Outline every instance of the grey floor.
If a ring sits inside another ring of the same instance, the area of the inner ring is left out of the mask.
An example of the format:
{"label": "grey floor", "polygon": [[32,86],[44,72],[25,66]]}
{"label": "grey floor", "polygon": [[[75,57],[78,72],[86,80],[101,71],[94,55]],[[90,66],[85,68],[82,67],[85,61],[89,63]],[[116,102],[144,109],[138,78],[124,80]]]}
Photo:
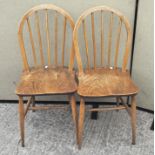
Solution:
{"label": "grey floor", "polygon": [[124,111],[116,112],[118,111],[99,113],[99,120],[91,120],[89,111],[86,113],[85,128],[83,145],[80,151],[77,148],[75,141],[74,129],[71,117],[71,111],[58,110],[38,111],[34,113],[29,112],[26,118],[26,139],[25,141],[26,145],[23,149],[20,145],[19,140],[18,113],[18,108],[16,104],[0,104],[0,155],[65,155],[153,155],[154,143],[153,138],[155,133],[149,129],[153,119],[153,114],[147,113],[148,112],[137,111],[137,144],[133,146],[131,143],[131,133],[130,120],[128,115],[126,111]]}

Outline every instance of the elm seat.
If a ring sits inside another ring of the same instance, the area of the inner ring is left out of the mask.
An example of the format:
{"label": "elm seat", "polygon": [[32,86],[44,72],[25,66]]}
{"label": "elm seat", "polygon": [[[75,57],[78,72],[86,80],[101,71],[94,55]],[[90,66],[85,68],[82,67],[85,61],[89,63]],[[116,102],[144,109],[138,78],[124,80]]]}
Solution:
{"label": "elm seat", "polygon": [[[16,94],[19,95],[35,95],[56,94],[71,93],[75,92],[77,88],[77,85],[75,81],[75,74],[73,70],[70,74],[68,68],[64,68],[58,67],[56,68],[43,68],[33,69],[29,72],[26,72],[22,74],[20,81],[16,89]],[[39,77],[41,78],[38,78]]]}
{"label": "elm seat", "polygon": [[84,74],[79,76],[78,78],[79,82],[78,91],[77,91],[79,95],[83,96],[92,97],[100,97],[109,96],[126,96],[136,94],[138,93],[138,89],[133,82],[130,76],[129,72],[123,72],[119,69],[113,69],[99,68],[95,70],[86,70]]}

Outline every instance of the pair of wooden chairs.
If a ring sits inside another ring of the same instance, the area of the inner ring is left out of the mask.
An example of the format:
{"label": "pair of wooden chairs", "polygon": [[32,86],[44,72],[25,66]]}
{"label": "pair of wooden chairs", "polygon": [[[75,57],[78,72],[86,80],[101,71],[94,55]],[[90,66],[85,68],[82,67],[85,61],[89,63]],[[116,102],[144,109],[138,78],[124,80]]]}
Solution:
{"label": "pair of wooden chairs", "polygon": [[[16,89],[16,93],[19,97],[19,109],[20,127],[22,146],[24,146],[24,119],[29,109],[30,110],[36,110],[54,108],[59,108],[59,105],[51,106],[35,106],[35,96],[44,95],[67,95],[71,106],[73,120],[75,124],[77,143],[80,149],[82,141],[85,111],[85,97],[115,97],[117,102],[117,106],[106,108],[93,108],[88,111],[105,111],[126,109],[131,117],[132,133],[132,143],[135,144],[136,128],[136,107],[135,96],[138,91],[138,89],[131,80],[130,75],[127,69],[127,63],[130,51],[131,39],[131,29],[128,21],[121,13],[106,6],[101,6],[89,9],[82,14],[77,21],[75,27],[72,17],[67,12],[60,8],[51,4],[46,4],[37,6],[31,9],[25,14],[20,23],[18,33],[19,40],[24,69],[19,83]],[[77,115],[76,103],[74,95],[76,92],[80,97],[79,117]],[[131,96],[131,109],[123,100],[123,96]],[[121,48],[123,52],[121,68],[118,68],[118,60]],[[76,57],[78,70],[76,75],[73,66],[74,68],[74,57]],[[24,106],[23,97],[29,97],[25,109]],[[106,24],[109,31],[106,30]],[[114,33],[116,37],[114,39],[113,35]],[[125,35],[121,34],[123,31]],[[123,48],[119,46],[124,45]],[[65,61],[69,59],[69,62]]]}

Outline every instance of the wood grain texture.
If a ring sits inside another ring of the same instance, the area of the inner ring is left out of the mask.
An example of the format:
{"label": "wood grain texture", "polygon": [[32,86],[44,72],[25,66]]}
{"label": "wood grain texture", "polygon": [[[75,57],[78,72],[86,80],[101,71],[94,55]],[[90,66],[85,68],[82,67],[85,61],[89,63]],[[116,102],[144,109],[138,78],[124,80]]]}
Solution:
{"label": "wood grain texture", "polygon": [[85,103],[83,98],[81,98],[80,101],[79,115],[78,124],[78,148],[81,149],[82,142],[83,136],[84,125],[85,113]]}
{"label": "wood grain texture", "polygon": [[25,115],[24,108],[23,97],[20,96],[19,99],[19,103],[18,107],[19,111],[19,124],[20,128],[21,142],[23,148],[25,144],[24,142],[25,138],[25,134],[23,133],[25,133],[24,129],[25,123],[24,125]]}
{"label": "wood grain texture", "polygon": [[87,37],[86,26],[85,21],[84,19],[82,23],[83,25],[83,31],[85,44],[86,53],[87,61],[87,67],[89,70],[90,67],[90,63],[89,54],[88,50],[89,52],[88,47],[88,41]]}
{"label": "wood grain texture", "polygon": [[71,106],[72,112],[72,116],[75,127],[76,137],[76,141],[78,145],[78,120],[77,109],[75,97],[74,95],[70,95],[69,98]]}
{"label": "wood grain texture", "polygon": [[136,100],[135,96],[132,96],[131,99],[131,119],[132,133],[132,143],[133,145],[136,144]]}
{"label": "wood grain texture", "polygon": [[49,24],[49,18],[48,11],[49,10],[45,9],[45,14],[46,18],[44,19],[46,19],[45,23],[46,27],[45,25],[46,29],[46,34],[47,48],[48,62],[49,67],[51,64],[51,41],[50,37]]}
{"label": "wood grain texture", "polygon": [[93,69],[88,71],[86,69],[85,74],[80,75],[78,78],[79,82],[78,89],[78,94],[82,96],[95,97],[114,96],[125,96],[129,95],[136,94],[138,93],[138,89],[133,82],[130,77],[129,72],[123,72],[119,69],[100,68],[97,68],[95,72]]}
{"label": "wood grain texture", "polygon": [[34,97],[30,96],[27,102],[24,114],[24,116],[26,116],[29,109],[30,105],[31,104],[33,99],[32,98]]}
{"label": "wood grain texture", "polygon": [[94,13],[91,13],[91,18],[92,32],[92,39],[93,47],[93,51],[94,55],[93,56],[94,60],[93,61],[94,65],[94,69],[96,69],[96,46],[95,33],[95,28],[94,24],[95,26],[94,21]]}
{"label": "wood grain texture", "polygon": [[58,64],[58,14],[59,13],[55,12],[55,27],[54,25],[55,31],[55,35],[54,33],[55,37],[55,56],[54,54],[55,60],[54,58],[55,62],[54,61],[56,67]]}
{"label": "wood grain texture", "polygon": [[97,111],[102,112],[106,111],[119,110],[123,110],[127,108],[124,106],[119,106],[117,107],[113,107],[99,108],[94,108],[87,110],[93,112]]}
{"label": "wood grain texture", "polygon": [[[35,107],[35,103],[36,105],[35,100],[35,96],[32,96],[32,107]],[[34,112],[35,112],[35,110],[31,110]]]}
{"label": "wood grain texture", "polygon": [[122,22],[123,21],[119,20],[119,24],[118,28],[117,32],[118,30],[117,34],[116,47],[115,57],[114,62],[114,68],[118,67],[117,66],[118,56],[119,52],[120,40],[121,29],[122,25]]}
{"label": "wood grain texture", "polygon": [[101,66],[103,66],[104,60],[104,29],[103,24],[104,26],[103,19],[103,10],[101,10],[100,17],[100,35],[101,33],[100,39],[101,37],[101,44],[100,42],[101,48]]}
{"label": "wood grain texture", "polygon": [[30,106],[28,110],[33,110],[31,111],[36,110],[47,110],[54,109],[52,110],[61,109],[67,110],[69,108],[67,106],[61,105],[63,106],[59,105],[44,105],[46,106],[41,106],[31,107]]}
{"label": "wood grain texture", "polygon": [[33,37],[30,23],[29,18],[27,18],[27,22],[29,34],[31,44],[33,56],[34,62],[35,67],[37,67],[37,61],[35,48],[34,41]]}
{"label": "wood grain texture", "polygon": [[38,37],[39,45],[40,53],[41,63],[43,67],[44,65],[44,57],[43,52],[42,41],[40,29],[39,17],[37,12],[36,10],[35,15],[36,29],[37,29]]}
{"label": "wood grain texture", "polygon": [[112,43],[111,45],[112,40],[112,36],[113,26],[113,13],[112,13],[110,18],[109,29],[108,42],[108,65],[110,68],[111,64],[111,49]]}
{"label": "wood grain texture", "polygon": [[[43,69],[44,68],[33,69],[32,68],[30,72],[24,72],[21,77],[20,81],[16,89],[16,94],[19,95],[35,95],[52,94],[56,94],[71,93],[76,91],[77,87],[75,80],[75,74],[74,72],[70,72],[69,73],[68,68],[64,68],[58,67],[60,68],[49,68],[51,67]],[[42,78],[39,78],[40,77]]]}
{"label": "wood grain texture", "polygon": [[66,35],[66,28],[67,20],[65,16],[63,26],[63,38],[62,51],[62,67],[64,65],[65,51]]}

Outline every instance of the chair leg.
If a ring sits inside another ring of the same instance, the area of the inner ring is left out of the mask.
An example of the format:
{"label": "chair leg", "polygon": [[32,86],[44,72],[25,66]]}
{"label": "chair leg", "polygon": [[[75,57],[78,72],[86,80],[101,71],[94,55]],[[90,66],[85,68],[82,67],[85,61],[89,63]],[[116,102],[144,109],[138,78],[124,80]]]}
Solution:
{"label": "chair leg", "polygon": [[[116,106],[118,107],[120,104],[120,98],[118,97],[116,97]],[[115,110],[118,112],[120,110]]]}
{"label": "chair leg", "polygon": [[132,144],[135,145],[136,141],[136,101],[135,96],[132,96],[131,99],[131,119],[132,133]]}
{"label": "chair leg", "polygon": [[[91,112],[91,119],[96,120],[98,119],[98,111],[94,111],[96,112]],[[99,104],[95,103],[97,104],[93,104],[92,108],[99,108]]]}
{"label": "chair leg", "polygon": [[76,104],[75,97],[73,94],[70,98],[70,102],[72,111],[72,117],[74,122],[76,133],[76,141],[78,145],[78,139],[77,141],[78,137],[78,126],[77,113],[77,109]]}
{"label": "chair leg", "polygon": [[81,149],[82,141],[83,131],[84,125],[85,111],[85,103],[83,98],[81,98],[80,101],[79,117],[78,124],[78,148]]}
{"label": "chair leg", "polygon": [[116,97],[116,103],[118,107],[120,104],[120,98],[118,97]]}
{"label": "chair leg", "polygon": [[[32,96],[32,107],[35,107],[35,96]],[[35,112],[35,110],[32,110],[32,112]]]}
{"label": "chair leg", "polygon": [[24,147],[24,108],[23,97],[19,96],[19,122],[20,128],[21,142],[22,147]]}

